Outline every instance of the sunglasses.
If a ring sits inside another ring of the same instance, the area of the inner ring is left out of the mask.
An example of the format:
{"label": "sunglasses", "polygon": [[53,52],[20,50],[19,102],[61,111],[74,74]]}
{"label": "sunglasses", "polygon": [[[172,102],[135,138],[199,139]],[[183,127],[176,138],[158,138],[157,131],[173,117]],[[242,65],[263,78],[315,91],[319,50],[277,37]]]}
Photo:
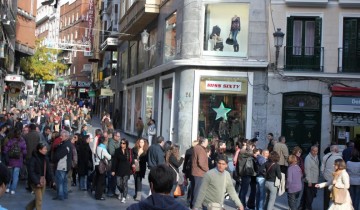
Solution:
{"label": "sunglasses", "polygon": [[121,144],[127,144],[125,142],[121,142]]}

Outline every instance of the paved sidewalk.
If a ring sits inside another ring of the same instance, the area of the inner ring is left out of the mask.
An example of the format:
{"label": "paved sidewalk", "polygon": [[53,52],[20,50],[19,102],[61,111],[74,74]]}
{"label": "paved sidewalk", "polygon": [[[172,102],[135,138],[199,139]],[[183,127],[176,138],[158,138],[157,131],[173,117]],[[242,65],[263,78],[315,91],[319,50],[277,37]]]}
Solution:
{"label": "paved sidewalk", "polygon": [[[71,187],[73,192],[69,194],[69,199],[64,201],[56,201],[52,200],[56,193],[51,189],[46,190],[43,202],[43,210],[57,210],[72,209],[76,210],[84,209],[88,210],[109,209],[125,209],[132,204],[136,202],[131,198],[134,194],[134,179],[131,177],[129,181],[129,189],[127,202],[123,205],[117,198],[108,198],[104,201],[99,201],[94,199],[94,195],[87,191],[81,191],[76,187]],[[34,195],[29,193],[25,190],[25,181],[23,180],[19,182],[15,195],[5,194],[0,200],[0,205],[9,210],[23,210],[28,202],[30,202],[34,197]],[[275,210],[287,210],[288,208],[286,193],[276,199]],[[313,210],[323,210],[322,199],[323,201],[323,190],[319,190],[313,204]],[[94,117],[88,131],[94,133],[95,129],[100,128],[100,122],[99,118]],[[149,192],[149,184],[146,177],[143,181],[143,190],[142,195],[143,199],[146,198]],[[135,139],[134,137],[121,132],[122,136],[123,137],[129,140],[131,148],[134,145]],[[225,200],[225,209],[228,210],[235,209],[234,203],[230,200]],[[186,196],[182,197],[176,199],[185,205],[186,205]]]}

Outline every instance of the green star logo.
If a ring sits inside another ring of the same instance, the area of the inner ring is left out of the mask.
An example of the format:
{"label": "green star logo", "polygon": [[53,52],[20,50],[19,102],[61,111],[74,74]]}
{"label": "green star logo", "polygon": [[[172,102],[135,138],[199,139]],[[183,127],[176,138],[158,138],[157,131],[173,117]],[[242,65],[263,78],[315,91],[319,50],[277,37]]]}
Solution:
{"label": "green star logo", "polygon": [[216,114],[216,119],[214,120],[216,120],[222,117],[223,119],[227,120],[227,113],[231,111],[231,109],[229,108],[225,108],[223,102],[221,102],[221,105],[217,108],[211,108],[216,112],[217,116]]}

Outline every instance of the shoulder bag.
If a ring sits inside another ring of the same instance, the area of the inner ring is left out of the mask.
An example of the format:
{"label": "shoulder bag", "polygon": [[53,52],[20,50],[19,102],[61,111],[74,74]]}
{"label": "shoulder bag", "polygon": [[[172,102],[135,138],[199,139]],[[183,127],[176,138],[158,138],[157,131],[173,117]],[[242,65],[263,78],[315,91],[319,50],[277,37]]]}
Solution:
{"label": "shoulder bag", "polygon": [[[98,169],[100,174],[104,174],[107,170],[108,165],[107,164],[105,158],[100,158],[97,153],[96,151],[96,154],[100,161],[99,162]],[[101,151],[101,155],[102,157],[102,152],[104,151]]]}

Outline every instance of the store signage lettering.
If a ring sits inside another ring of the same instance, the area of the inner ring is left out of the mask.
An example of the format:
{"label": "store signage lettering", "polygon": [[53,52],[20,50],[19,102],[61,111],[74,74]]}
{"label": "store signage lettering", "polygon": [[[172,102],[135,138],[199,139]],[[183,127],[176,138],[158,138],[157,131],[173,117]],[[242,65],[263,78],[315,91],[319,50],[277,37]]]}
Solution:
{"label": "store signage lettering", "polygon": [[331,97],[331,112],[336,113],[360,113],[360,98],[358,97]]}
{"label": "store signage lettering", "polygon": [[230,91],[241,91],[241,82],[236,82],[218,81],[206,81],[206,89],[209,90],[214,90],[225,91],[223,90]]}

